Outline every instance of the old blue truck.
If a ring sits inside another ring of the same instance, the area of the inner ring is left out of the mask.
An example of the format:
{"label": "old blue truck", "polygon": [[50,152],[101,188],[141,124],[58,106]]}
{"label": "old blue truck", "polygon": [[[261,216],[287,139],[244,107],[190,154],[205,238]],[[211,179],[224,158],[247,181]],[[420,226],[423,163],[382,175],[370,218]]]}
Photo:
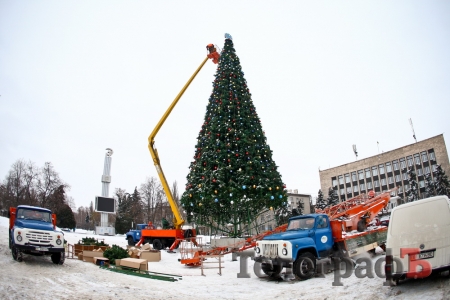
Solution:
{"label": "old blue truck", "polygon": [[142,236],[142,229],[144,229],[149,225],[147,224],[137,224],[136,227],[136,229],[132,229],[128,232],[126,233],[126,237],[124,238],[128,241],[128,245],[133,246],[140,241],[140,240]]}
{"label": "old blue truck", "polygon": [[18,206],[10,208],[9,213],[10,220],[9,229],[9,246],[11,250],[13,259],[19,262],[23,260],[23,254],[26,254],[38,256],[49,255],[53,263],[61,265],[65,262],[64,234],[56,226],[56,215],[52,213],[49,209],[39,207],[23,205]]}
{"label": "old blue truck", "polygon": [[316,273],[316,261],[321,259],[329,258],[337,263],[342,258],[349,258],[368,251],[373,251],[379,246],[384,247],[387,237],[387,227],[373,224],[379,214],[388,204],[393,190],[377,194],[370,191],[368,195],[362,194],[322,210],[316,210],[317,213],[293,217],[289,219],[286,231],[266,236],[261,240],[256,242],[255,251],[255,274],[259,277],[258,267],[263,272],[262,276],[278,276],[284,268],[289,268],[291,272],[285,272],[295,275],[304,280],[313,277]]}
{"label": "old blue truck", "polygon": [[[310,214],[306,215],[293,217],[289,220],[287,230],[283,232],[267,236],[256,243],[255,252],[255,264],[260,264],[259,266],[265,275],[276,277],[282,272],[283,268],[290,268],[293,274],[304,280],[311,278],[316,274],[316,261],[325,258],[350,258],[358,254],[375,249],[377,247],[384,244],[386,240],[387,227],[379,226],[373,229],[362,232],[355,230],[346,234],[342,232],[342,222],[337,220],[330,220],[329,216],[325,214]],[[259,276],[260,274],[255,271],[255,274]]]}

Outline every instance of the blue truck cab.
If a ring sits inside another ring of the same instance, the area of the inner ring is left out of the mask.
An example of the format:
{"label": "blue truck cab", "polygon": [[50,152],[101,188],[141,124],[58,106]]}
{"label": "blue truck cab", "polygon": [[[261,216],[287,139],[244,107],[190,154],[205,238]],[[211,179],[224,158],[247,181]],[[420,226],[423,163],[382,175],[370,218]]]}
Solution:
{"label": "blue truck cab", "polygon": [[10,208],[9,215],[10,219],[9,230],[9,245],[14,260],[19,261],[23,260],[22,254],[26,254],[38,256],[46,255],[50,255],[53,263],[62,265],[65,259],[64,236],[63,232],[56,227],[56,215],[52,213],[49,209],[39,207],[23,205]]}
{"label": "blue truck cab", "polygon": [[315,274],[316,260],[330,256],[333,252],[334,241],[330,224],[330,220],[326,214],[309,214],[307,215],[296,216],[289,219],[288,226],[285,232],[273,234],[265,237],[256,243],[255,252],[255,262],[261,263],[261,270],[266,274],[270,276],[275,276],[281,273],[283,267],[292,268],[293,273],[302,279],[309,279]]}
{"label": "blue truck cab", "polygon": [[136,227],[136,229],[131,229],[128,233],[127,231],[125,239],[128,241],[128,245],[133,246],[141,239],[142,234],[141,230],[146,228],[149,225],[147,224],[137,224]]}

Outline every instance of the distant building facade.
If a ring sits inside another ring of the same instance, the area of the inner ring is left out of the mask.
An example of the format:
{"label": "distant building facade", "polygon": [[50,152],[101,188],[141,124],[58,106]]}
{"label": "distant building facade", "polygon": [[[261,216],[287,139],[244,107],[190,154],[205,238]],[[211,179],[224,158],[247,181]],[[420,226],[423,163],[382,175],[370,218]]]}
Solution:
{"label": "distant building facade", "polygon": [[[292,209],[298,209],[300,203],[303,203],[303,215],[311,213],[311,203],[312,199],[310,194],[303,194],[299,193],[297,189],[293,190],[289,189],[287,191],[288,201],[287,203],[289,211],[292,211]],[[259,224],[257,232],[262,232],[275,229],[277,225],[273,210],[267,210],[260,214],[257,220],[257,224]]]}
{"label": "distant building facade", "polygon": [[409,189],[407,172],[411,167],[417,175],[417,181],[419,189],[419,198],[426,198],[425,187],[425,175],[429,173],[432,177],[437,165],[440,165],[447,175],[450,175],[450,167],[448,154],[444,139],[443,134],[440,135],[374,156],[359,160],[336,167],[319,171],[320,179],[320,186],[325,198],[328,196],[328,191],[330,187],[334,188],[341,202],[374,189],[375,193],[385,191],[398,187],[398,190],[392,194],[405,199],[406,191]]}
{"label": "distant building facade", "polygon": [[288,189],[287,191],[288,199],[288,205],[290,208],[290,210],[294,209],[298,209],[299,203],[303,203],[303,214],[310,214],[311,212],[311,204],[312,200],[311,195],[298,193],[297,189],[292,190]]}

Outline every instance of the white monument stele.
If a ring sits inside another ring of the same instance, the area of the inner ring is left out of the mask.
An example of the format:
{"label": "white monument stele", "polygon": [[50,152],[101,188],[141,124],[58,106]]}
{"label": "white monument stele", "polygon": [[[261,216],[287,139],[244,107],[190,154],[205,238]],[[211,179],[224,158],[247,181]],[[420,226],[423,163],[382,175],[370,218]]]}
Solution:
{"label": "white monument stele", "polygon": [[[102,198],[108,198],[109,194],[109,185],[111,181],[111,177],[110,173],[111,169],[111,157],[114,151],[110,148],[106,148],[107,151],[105,155],[104,165],[104,169],[101,181],[102,181]],[[98,196],[96,199],[95,208],[96,212],[100,212],[101,218],[100,226],[96,226],[95,229],[96,234],[103,235],[115,235],[115,228],[112,226],[108,226],[108,213],[114,213],[114,211],[105,212],[103,209],[98,210]]]}

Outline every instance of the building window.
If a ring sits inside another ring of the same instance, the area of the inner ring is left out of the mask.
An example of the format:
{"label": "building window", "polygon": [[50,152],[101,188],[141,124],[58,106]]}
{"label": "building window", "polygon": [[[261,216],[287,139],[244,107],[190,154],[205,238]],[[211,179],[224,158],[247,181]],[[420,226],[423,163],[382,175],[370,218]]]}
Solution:
{"label": "building window", "polygon": [[415,154],[414,157],[416,165],[421,165],[419,154]]}
{"label": "building window", "polygon": [[437,165],[432,165],[432,172],[435,172],[437,169]]}
{"label": "building window", "polygon": [[417,175],[419,176],[423,175],[423,171],[422,168],[417,168]]}
{"label": "building window", "polygon": [[339,178],[339,184],[342,185],[344,183],[343,178],[343,176],[341,175],[337,178]]}
{"label": "building window", "polygon": [[407,192],[409,189],[409,184],[405,184],[404,186],[404,190]]}
{"label": "building window", "polygon": [[394,181],[392,176],[391,176],[388,178],[389,184],[392,184]]}
{"label": "building window", "polygon": [[406,163],[405,158],[401,158],[400,161],[400,167],[401,169],[405,169],[406,167]]}
{"label": "building window", "polygon": [[384,178],[382,178],[381,181],[382,186],[385,186],[386,184],[386,179]]}
{"label": "building window", "polygon": [[408,167],[411,167],[413,165],[413,161],[412,156],[408,156],[407,159]]}
{"label": "building window", "polygon": [[398,189],[398,192],[399,194],[403,192],[403,187],[401,184]]}
{"label": "building window", "polygon": [[356,192],[354,193],[358,192],[358,185],[354,185],[353,188],[353,192]]}
{"label": "building window", "polygon": [[367,182],[367,189],[372,189],[372,182]]}
{"label": "building window", "polygon": [[376,180],[374,182],[374,187],[379,187],[379,182],[380,181]]}
{"label": "building window", "polygon": [[402,173],[402,176],[403,180],[407,180],[407,173]]}
{"label": "building window", "polygon": [[374,167],[372,167],[372,174],[374,177],[378,175],[378,170],[376,166]]}
{"label": "building window", "polygon": [[392,172],[392,170],[391,163],[386,163],[386,172]]}
{"label": "building window", "polygon": [[380,165],[379,166],[379,171],[380,175],[383,174],[384,174],[384,165],[382,164]]}
{"label": "building window", "polygon": [[397,175],[395,176],[396,182],[400,182],[401,180],[401,176],[399,175]]}
{"label": "building window", "polygon": [[351,194],[351,187],[347,187],[347,194]]}
{"label": "building window", "polygon": [[398,160],[394,160],[396,161],[393,161],[393,166],[394,170],[399,170],[399,167]]}
{"label": "building window", "polygon": [[421,154],[422,156],[422,162],[427,162],[428,160],[427,153],[426,152],[422,152]]}
{"label": "building window", "polygon": [[435,159],[435,153],[434,152],[430,152],[429,155],[429,159],[434,161]]}
{"label": "building window", "polygon": [[332,179],[332,187],[335,187],[337,184],[337,180],[336,179]]}
{"label": "building window", "polygon": [[365,189],[365,184],[363,183],[361,184],[360,185],[360,190],[362,193]]}
{"label": "building window", "polygon": [[359,170],[358,172],[358,176],[360,180],[364,179],[364,175],[363,170]]}
{"label": "building window", "polygon": [[370,168],[366,168],[368,169],[365,169],[366,178],[371,178]]}
{"label": "building window", "polygon": [[420,188],[424,188],[425,187],[425,183],[422,179],[422,181],[419,181],[419,186]]}
{"label": "building window", "polygon": [[345,181],[346,183],[350,183],[350,174],[346,174],[344,175],[345,177]]}
{"label": "building window", "polygon": [[[343,196],[345,193],[345,189],[341,189],[340,192],[341,196]],[[343,197],[341,197],[341,198],[342,198]]]}
{"label": "building window", "polygon": [[430,173],[430,169],[429,166],[426,166],[425,169],[425,174],[429,174]]}
{"label": "building window", "polygon": [[356,172],[352,172],[351,175],[352,173],[352,179],[353,181],[357,181],[357,179]]}

